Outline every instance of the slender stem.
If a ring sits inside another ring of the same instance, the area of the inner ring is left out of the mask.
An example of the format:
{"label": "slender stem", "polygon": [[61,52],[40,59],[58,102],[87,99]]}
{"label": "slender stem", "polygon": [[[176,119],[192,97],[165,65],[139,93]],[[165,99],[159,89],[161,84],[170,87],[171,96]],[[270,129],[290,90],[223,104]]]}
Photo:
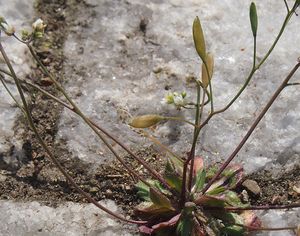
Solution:
{"label": "slender stem", "polygon": [[270,205],[256,206],[238,207],[205,207],[205,209],[217,209],[229,211],[237,211],[254,210],[268,210],[285,209],[300,208],[300,203],[293,203],[295,204],[281,205]]}
{"label": "slender stem", "polygon": [[6,90],[10,96],[14,101],[20,110],[25,114],[25,111],[23,107],[19,103],[15,97],[7,86],[5,82],[4,81],[4,77],[1,73],[0,76],[0,78],[1,82]]}
{"label": "slender stem", "polygon": [[300,85],[300,82],[296,82],[292,83],[288,83],[287,86],[295,86]]}
{"label": "slender stem", "polygon": [[[200,132],[199,127],[198,129],[200,123],[201,123],[202,116],[204,108],[205,94],[204,88],[201,89],[203,89],[202,98],[200,109],[199,116],[198,124],[196,130],[196,140],[198,140],[198,137]],[[194,160],[194,157],[191,161],[190,169],[189,172],[188,187],[188,191],[191,192],[193,179]]]}
{"label": "slender stem", "polygon": [[212,76],[209,72],[208,66],[206,62],[203,62],[205,66],[205,68],[207,72],[208,77],[209,95],[210,95],[209,98],[211,105],[211,112],[209,113],[213,113],[214,111],[213,97],[212,88],[211,76]]}
{"label": "slender stem", "polygon": [[267,104],[256,119],[244,137],[236,148],[233,152],[223,164],[218,171],[214,176],[204,188],[202,191],[203,195],[209,188],[217,179],[229,164],[234,158],[246,142],[252,133],[271,106],[276,99],[284,88],[285,88],[287,84],[299,67],[300,65],[300,59],[299,57],[298,62],[276,91],[271,98]]}
{"label": "slender stem", "polygon": [[195,124],[193,141],[190,153],[189,152],[188,157],[185,162],[183,168],[183,175],[181,192],[180,203],[180,207],[183,207],[184,204],[186,199],[186,195],[187,187],[186,189],[188,170],[188,166],[190,162],[191,166],[193,165],[195,153],[195,149],[197,140],[197,131],[199,123],[200,106],[200,102],[201,86],[197,80],[196,79],[197,95],[196,107],[195,120]]}
{"label": "slender stem", "polygon": [[[43,72],[51,79],[58,89],[65,97],[72,106],[74,110],[84,121],[97,135],[102,141],[129,172],[133,173],[133,172],[126,164],[118,154],[117,154],[113,148],[103,136],[95,127],[90,121],[82,112],[69,96],[63,88],[56,80],[43,64],[38,57],[35,52],[33,48],[30,44],[26,44],[28,47],[32,55],[37,62],[40,66]],[[171,188],[159,173],[152,168],[143,160],[134,155],[133,157],[141,164],[145,167],[152,176],[161,182],[167,189],[171,189]],[[126,148],[125,150],[127,151],[130,149]],[[133,152],[129,152],[130,155]],[[104,133],[102,130],[100,131]]]}
{"label": "slender stem", "polygon": [[164,145],[158,140],[154,137],[152,136],[144,130],[141,130],[142,134],[146,137],[148,138],[154,143],[159,146],[167,152],[169,153],[177,159],[178,161],[183,162],[183,160],[176,154],[166,146]]}
{"label": "slender stem", "polygon": [[297,226],[285,227],[280,227],[276,228],[270,227],[257,227],[244,225],[242,224],[234,223],[233,225],[239,226],[245,228],[249,231],[278,231],[289,230],[293,230],[297,229]]}
{"label": "slender stem", "polygon": [[255,70],[258,70],[260,67],[267,59],[275,47],[280,38],[284,31],[293,13],[293,9],[292,11],[289,11],[286,16],[280,30],[278,35],[277,36],[275,40],[268,51],[265,55],[264,57],[256,67]]}
{"label": "slender stem", "polygon": [[22,101],[26,116],[28,122],[31,129],[32,129],[36,136],[39,142],[47,153],[50,158],[57,167],[65,177],[78,192],[82,195],[91,203],[92,203],[99,208],[109,214],[120,220],[130,223],[139,224],[143,224],[147,223],[144,221],[140,221],[130,220],[113,212],[102,205],[100,204],[88,194],[81,189],[76,183],[73,179],[64,169],[59,162],[54,156],[40,135],[36,128],[33,120],[27,103],[20,83],[11,64],[9,59],[6,54],[1,42],[0,43],[0,50],[3,57],[8,67],[17,87],[20,96]]}
{"label": "slender stem", "polygon": [[184,119],[180,117],[162,117],[166,120],[171,120],[184,122],[195,127],[195,126],[196,125],[191,122]]}
{"label": "slender stem", "polygon": [[285,6],[288,13],[290,12],[290,10],[288,4],[286,0],[284,0]]}
{"label": "slender stem", "polygon": [[[295,9],[294,10],[295,6],[291,11],[288,12],[286,16],[279,32],[279,33],[268,51],[260,62],[260,63],[253,67],[252,68],[245,82],[238,92],[230,102],[223,108],[219,110],[213,112],[209,114],[209,115],[203,122],[200,126],[200,130],[206,125],[207,125],[211,118],[217,114],[224,112],[236,101],[248,85],[252,78],[254,74],[262,65],[267,59],[277,44],[285,29]],[[256,39],[254,44],[255,48],[256,48]],[[254,61],[256,56],[254,54]],[[256,55],[256,49],[254,51]]]}
{"label": "slender stem", "polygon": [[[39,86],[25,80],[20,79],[18,78],[19,81],[28,85],[39,91],[50,98],[57,102],[66,108],[78,115],[74,109],[69,105],[65,103],[65,102],[53,95],[41,88]],[[88,118],[91,123],[99,130],[111,139],[121,147],[128,153],[136,159],[139,158],[131,151],[119,140],[112,135],[107,131],[95,123],[95,122]],[[149,183],[136,173],[134,174],[132,174],[144,183],[149,186]],[[171,154],[177,158],[182,161],[176,154],[170,151],[172,150],[168,150]],[[6,74],[12,77],[12,76],[9,72],[5,71],[2,71]],[[159,146],[159,141],[158,141],[154,143],[157,143]],[[1,73],[2,69],[0,69],[0,71]]]}

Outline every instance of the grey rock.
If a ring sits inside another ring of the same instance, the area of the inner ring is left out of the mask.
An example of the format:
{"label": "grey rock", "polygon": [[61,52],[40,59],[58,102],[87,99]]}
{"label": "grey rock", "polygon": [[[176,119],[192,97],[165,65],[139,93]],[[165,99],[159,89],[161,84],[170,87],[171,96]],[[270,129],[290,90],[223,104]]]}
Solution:
{"label": "grey rock", "polygon": [[248,193],[257,197],[261,195],[262,193],[261,189],[256,181],[249,179],[245,180],[242,184],[242,186],[246,189]]}

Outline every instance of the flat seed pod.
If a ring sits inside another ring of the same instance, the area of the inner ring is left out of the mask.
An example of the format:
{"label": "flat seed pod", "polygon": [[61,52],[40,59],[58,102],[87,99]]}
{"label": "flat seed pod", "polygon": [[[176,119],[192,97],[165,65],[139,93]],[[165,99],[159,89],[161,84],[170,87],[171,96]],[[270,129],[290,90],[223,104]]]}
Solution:
{"label": "flat seed pod", "polygon": [[193,37],[196,50],[198,54],[202,60],[203,61],[205,61],[206,55],[206,49],[204,36],[202,28],[200,21],[198,17],[196,17],[193,23]]}

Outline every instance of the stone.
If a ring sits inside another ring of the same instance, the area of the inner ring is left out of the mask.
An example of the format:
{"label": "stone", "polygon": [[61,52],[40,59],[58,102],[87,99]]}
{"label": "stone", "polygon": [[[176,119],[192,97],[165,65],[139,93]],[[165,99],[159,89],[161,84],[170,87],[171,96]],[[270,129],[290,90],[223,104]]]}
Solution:
{"label": "stone", "polygon": [[250,179],[246,179],[242,184],[242,185],[247,191],[247,192],[253,196],[253,195],[257,197],[261,195],[262,193],[261,189],[256,181]]}

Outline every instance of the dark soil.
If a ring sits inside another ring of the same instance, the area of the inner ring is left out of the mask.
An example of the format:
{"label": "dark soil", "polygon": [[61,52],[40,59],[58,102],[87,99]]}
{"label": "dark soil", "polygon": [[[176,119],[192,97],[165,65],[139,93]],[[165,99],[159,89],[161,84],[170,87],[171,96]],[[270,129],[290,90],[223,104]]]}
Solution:
{"label": "dark soil", "polygon": [[[28,89],[33,95],[31,99],[31,107],[34,120],[41,135],[63,166],[75,180],[76,183],[97,200],[106,199],[113,199],[131,216],[132,206],[138,203],[133,185],[137,181],[125,171],[123,167],[116,161],[99,167],[95,169],[93,165],[84,163],[77,159],[71,159],[71,155],[66,149],[64,143],[54,144],[55,136],[57,132],[57,124],[62,107],[47,98],[41,94]],[[20,120],[16,127],[16,136],[22,128],[28,131],[21,134],[24,141],[23,150],[26,158],[21,158],[17,165],[12,165],[0,163],[0,199],[8,199],[22,201],[31,201],[35,200],[51,206],[55,206],[65,201],[80,202],[87,202],[68,183],[55,166],[48,160],[47,156],[34,137],[33,133],[29,130],[24,119],[20,116]],[[60,82],[64,82],[63,78],[63,59],[62,48],[67,37],[68,25],[72,20],[72,13],[81,7],[89,8],[92,12],[92,6],[88,6],[82,0],[72,1],[57,0],[53,1],[37,1],[37,16],[42,16],[47,24],[47,38],[36,45],[40,57],[48,68],[56,74]],[[255,205],[272,204],[288,204],[299,201],[299,195],[293,190],[293,186],[299,186],[300,180],[300,168],[296,167],[291,173],[283,173],[278,179],[273,179],[268,171],[253,174],[249,178],[256,180],[262,189],[261,197],[251,199],[251,203]],[[28,77],[50,92],[57,95],[54,87],[44,82],[48,79],[40,72],[39,68],[33,67],[33,74]],[[149,150],[137,151],[137,155],[143,158],[154,167],[162,166],[159,156],[155,151]],[[125,161],[129,164],[133,164],[135,170],[140,170],[140,166],[130,156],[125,156]],[[14,153],[14,146],[11,151],[8,155]]]}
{"label": "dark soil", "polygon": [[296,203],[296,202],[300,203],[300,194],[296,192],[293,188],[300,187],[300,167],[298,166],[289,172],[283,172],[276,178],[272,178],[272,174],[268,171],[260,171],[262,172],[252,174],[249,178],[255,180],[258,184],[262,190],[261,196],[257,198],[251,197],[251,205],[276,205]]}

